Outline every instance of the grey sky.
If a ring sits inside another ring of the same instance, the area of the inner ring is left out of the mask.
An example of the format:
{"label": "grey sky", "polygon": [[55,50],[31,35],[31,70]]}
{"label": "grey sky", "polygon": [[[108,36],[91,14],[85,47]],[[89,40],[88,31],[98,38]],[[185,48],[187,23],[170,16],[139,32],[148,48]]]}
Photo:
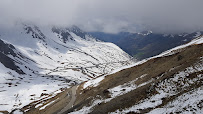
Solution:
{"label": "grey sky", "polygon": [[151,30],[157,32],[171,33],[182,32],[190,32],[194,31],[203,30],[203,0],[0,0],[0,27],[11,26],[17,21],[34,22],[32,23],[43,25],[55,25],[62,26],[77,25],[83,29],[87,31],[100,31],[114,33],[121,31],[131,31],[133,32],[139,30]]}

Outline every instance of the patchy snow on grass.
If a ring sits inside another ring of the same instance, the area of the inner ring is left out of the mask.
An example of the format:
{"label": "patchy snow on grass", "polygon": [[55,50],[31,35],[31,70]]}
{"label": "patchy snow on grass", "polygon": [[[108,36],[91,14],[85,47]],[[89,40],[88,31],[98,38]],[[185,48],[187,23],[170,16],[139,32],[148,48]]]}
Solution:
{"label": "patchy snow on grass", "polygon": [[152,108],[157,106],[161,104],[162,104],[162,98],[166,97],[168,95],[165,93],[162,93],[158,94],[154,96],[153,96],[150,98],[144,100],[129,108],[125,109],[121,111],[119,110],[115,110],[117,111],[110,113],[112,114],[123,113],[127,113],[131,111],[139,113],[139,110],[142,109]]}
{"label": "patchy snow on grass", "polygon": [[[203,69],[203,61],[202,56],[199,61],[200,62],[195,63],[192,66],[188,67],[183,71],[181,71],[173,76],[172,78],[166,79],[159,83],[158,84],[155,89],[159,93],[152,96],[141,101],[133,106],[132,107],[121,110],[117,110],[114,112],[111,113],[127,113],[131,111],[135,112],[140,113],[140,110],[154,108],[162,104],[163,98],[170,98],[170,97],[178,94],[181,90],[183,91],[190,86],[195,83],[201,83],[202,78],[203,80],[203,75],[201,74],[199,74],[195,77],[191,79],[186,77],[193,73],[202,71]],[[188,111],[190,109],[193,110],[193,113],[197,113],[202,112],[202,109],[197,107],[199,104],[202,105],[203,97],[203,86],[199,87],[196,92],[188,92],[182,95],[175,99],[163,108],[158,108],[151,112],[149,113],[154,113],[154,114],[158,112],[161,113],[168,113],[172,112],[172,113],[176,111],[176,112],[181,111],[185,113],[190,113],[192,112]]]}
{"label": "patchy snow on grass", "polygon": [[104,78],[104,76],[101,76],[101,77],[90,80],[84,83],[83,87],[84,89],[88,87],[96,87],[98,84],[99,86],[99,84]]}
{"label": "patchy snow on grass", "polygon": [[41,106],[43,106],[42,102],[41,104],[38,104],[34,107],[37,108]]}
{"label": "patchy snow on grass", "polygon": [[85,106],[81,109],[77,111],[71,112],[68,114],[87,114],[91,112],[93,107],[99,104],[100,102],[101,104],[101,100],[97,99],[98,100],[95,100],[91,106],[87,107]]}
{"label": "patchy snow on grass", "polygon": [[201,87],[193,91],[192,91],[185,93],[182,95],[173,100],[174,101],[167,104],[167,105],[161,108],[158,108],[153,110],[148,113],[151,114],[158,114],[163,113],[161,114],[168,113],[179,113],[177,112],[185,114],[191,113],[202,114],[203,110],[203,108],[201,108],[203,103],[203,86],[201,86]]}
{"label": "patchy snow on grass", "polygon": [[141,75],[138,79],[137,77],[135,80],[129,82],[122,85],[117,86],[113,88],[108,89],[111,95],[111,98],[114,98],[121,95],[125,94],[129,92],[145,85],[153,81],[151,80],[150,80],[146,82],[139,85],[136,85],[135,82],[140,79],[148,75],[146,74]]}
{"label": "patchy snow on grass", "polygon": [[116,97],[119,96],[123,95],[129,92],[145,85],[151,82],[152,82],[153,79],[138,85],[135,84],[135,82],[139,79],[143,78],[144,77],[148,75],[146,74],[141,75],[139,78],[138,78],[128,83],[126,83],[122,85],[109,89],[108,89],[111,95],[111,97],[106,99],[101,98],[99,99],[95,99],[91,105],[89,107],[85,106],[81,109],[77,111],[72,112],[71,114],[87,113],[89,113],[93,110],[94,106],[95,106],[103,102],[105,103],[110,101]]}
{"label": "patchy snow on grass", "polygon": [[[58,99],[54,100],[45,105],[38,110],[43,110],[44,109],[48,106],[54,103],[54,102]],[[38,106],[39,106],[39,105],[38,104]]]}
{"label": "patchy snow on grass", "polygon": [[[203,60],[201,56],[199,63],[196,63],[192,66],[185,69],[185,70],[178,73],[173,76],[173,78],[164,81],[158,84],[157,88],[155,88],[158,93],[146,99],[141,101],[133,106],[132,107],[121,110],[115,110],[117,111],[111,113],[115,114],[120,113],[127,113],[131,111],[133,111],[139,113],[141,109],[148,109],[154,108],[162,104],[163,100],[163,98],[169,97],[178,94],[176,84],[178,84],[179,86],[178,90],[179,89],[181,88],[183,89],[189,86],[193,83],[197,81],[202,79],[202,75],[201,74],[199,75],[195,78],[191,79],[188,79],[185,77],[192,73],[201,71],[203,70],[203,66],[202,62]],[[98,105],[98,103],[100,103],[104,102],[104,103],[108,102],[114,98],[116,98],[116,97],[127,93],[140,87],[152,82],[154,80],[150,80],[146,82],[139,85],[136,85],[135,82],[139,79],[136,79],[128,83],[123,84],[113,88],[108,89],[110,93],[111,97],[112,98],[102,99],[98,99],[94,101],[93,102],[91,106],[87,107],[86,106],[81,109],[77,111],[73,112],[74,114],[86,112],[89,113],[93,110],[94,106]],[[175,48],[165,52],[157,56],[151,58],[145,59],[136,63],[133,65],[123,67],[114,71],[110,73],[113,74],[121,70],[128,68],[145,63],[146,62],[151,59],[159,57],[167,56],[169,54],[173,54],[175,53],[171,53],[175,50],[186,47],[190,45],[203,43],[203,37],[200,38],[195,40],[194,39],[191,43],[181,46]],[[163,110],[159,110],[158,109],[159,113],[164,113],[164,111]],[[141,76],[139,77],[142,78],[146,76],[148,74],[145,74]],[[169,72],[175,69],[175,68],[171,69],[170,68]],[[203,98],[203,97],[197,97],[199,98]],[[90,85],[91,85],[91,83],[87,84]]]}

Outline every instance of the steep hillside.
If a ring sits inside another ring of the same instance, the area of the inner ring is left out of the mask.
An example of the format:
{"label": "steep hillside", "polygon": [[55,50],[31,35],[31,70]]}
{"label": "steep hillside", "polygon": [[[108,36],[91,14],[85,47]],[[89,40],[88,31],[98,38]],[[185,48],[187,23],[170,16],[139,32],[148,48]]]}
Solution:
{"label": "steep hillside", "polygon": [[[40,103],[35,103],[29,104],[36,107],[26,113],[32,114],[41,113],[47,114],[52,113],[64,114],[71,113],[90,113],[95,114],[118,113],[203,113],[203,73],[202,75],[203,67],[203,37],[200,37],[187,44],[174,48],[163,53],[157,56],[138,62],[134,65],[132,67],[126,68],[110,75],[100,77],[83,83],[66,90],[54,98],[52,99],[46,100],[46,104],[40,106],[39,107]],[[25,107],[21,110],[26,110],[27,107]]]}
{"label": "steep hillside", "polygon": [[95,32],[91,33],[90,34],[99,39],[103,41],[109,42],[113,42],[114,43],[124,50],[126,52],[132,56],[136,57],[138,59],[143,59],[157,55],[165,51],[175,47],[186,43],[189,42],[196,37],[197,37],[203,34],[203,32],[196,32],[188,34],[162,34],[154,33],[151,31],[143,31],[145,32],[137,33],[125,33],[111,34]]}
{"label": "steep hillside", "polygon": [[0,111],[10,111],[17,108],[21,108],[25,105],[38,99],[45,98],[49,98],[54,96],[64,88],[69,87],[94,78],[103,75],[105,75],[118,68],[122,66],[127,64],[132,63],[130,56],[115,45],[111,43],[105,43],[97,40],[85,33],[75,26],[69,28],[49,27],[40,27],[30,24],[17,24],[11,28],[0,28],[0,75],[1,73],[0,80]]}

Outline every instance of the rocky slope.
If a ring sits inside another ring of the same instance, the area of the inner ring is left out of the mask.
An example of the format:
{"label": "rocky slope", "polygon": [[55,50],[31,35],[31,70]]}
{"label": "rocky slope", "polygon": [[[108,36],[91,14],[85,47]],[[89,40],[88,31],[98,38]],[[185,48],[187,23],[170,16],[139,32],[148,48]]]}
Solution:
{"label": "rocky slope", "polygon": [[203,73],[202,75],[203,68],[203,37],[201,36],[189,43],[172,49],[165,52],[157,56],[143,60],[137,63],[130,67],[121,70],[117,72],[110,75],[104,76],[85,82],[81,84],[65,90],[53,98],[48,100],[44,100],[45,104],[39,101],[38,103],[34,102],[28,106],[23,108],[22,110],[26,110],[29,106],[33,106],[32,110],[26,112],[32,114],[40,113],[47,114],[53,113],[64,114],[71,113],[75,114],[82,113],[103,114],[110,113],[157,113],[203,113]]}
{"label": "rocky slope", "polygon": [[49,98],[55,96],[59,92],[63,91],[62,87],[63,88],[69,87],[91,79],[95,78],[99,76],[108,74],[113,70],[122,66],[131,63],[131,57],[114,44],[110,43],[105,43],[97,40],[89,35],[85,33],[75,26],[69,28],[49,27],[45,27],[37,26],[30,24],[22,24],[18,23],[13,27],[9,28],[0,28],[0,97],[0,112],[9,112],[14,109],[21,108],[29,103],[38,100],[36,99]]}

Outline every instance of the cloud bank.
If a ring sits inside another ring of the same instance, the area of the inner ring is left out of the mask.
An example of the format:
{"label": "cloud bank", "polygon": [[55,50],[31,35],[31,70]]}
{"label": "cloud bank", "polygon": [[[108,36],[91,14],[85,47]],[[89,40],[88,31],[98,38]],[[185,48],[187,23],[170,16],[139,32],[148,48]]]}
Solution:
{"label": "cloud bank", "polygon": [[11,26],[18,21],[26,22],[30,22],[41,25],[48,25],[67,26],[76,25],[80,27],[86,31],[98,31],[112,33],[116,33],[122,31],[128,31],[133,32],[145,30],[151,30],[155,32],[162,33],[169,33],[190,32],[203,30],[203,17],[202,13],[203,9],[203,0],[0,0],[0,27]]}

